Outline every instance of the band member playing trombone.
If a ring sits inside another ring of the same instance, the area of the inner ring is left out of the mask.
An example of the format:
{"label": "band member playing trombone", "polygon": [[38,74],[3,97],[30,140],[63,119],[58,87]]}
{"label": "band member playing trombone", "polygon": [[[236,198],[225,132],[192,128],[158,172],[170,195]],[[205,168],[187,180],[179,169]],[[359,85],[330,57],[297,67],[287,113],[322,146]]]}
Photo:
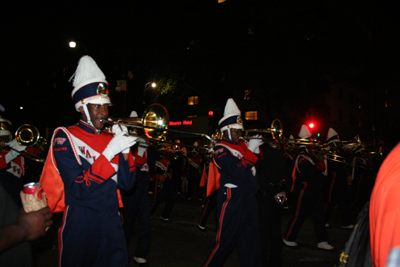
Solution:
{"label": "band member playing trombone", "polygon": [[52,139],[50,148],[41,179],[42,185],[47,197],[49,206],[52,212],[64,211],[63,218],[58,232],[59,242],[59,266],[116,266],[129,267],[128,253],[121,220],[119,213],[119,199],[118,188],[128,190],[133,187],[135,181],[136,167],[140,168],[143,163],[138,156],[135,163],[130,152],[130,147],[136,143],[137,137],[129,136],[126,129],[114,124],[113,129],[114,136],[102,131],[104,125],[101,121],[106,119],[109,113],[108,107],[112,104],[107,93],[108,84],[104,75],[92,58],[84,55],[80,60],[74,78],[72,96],[76,109],[81,115],[80,120],[77,124],[69,127],[60,127],[55,130]]}
{"label": "band member playing trombone", "polygon": [[[21,154],[21,152],[31,149],[25,146],[18,143],[16,139],[13,139],[10,130],[11,126],[11,122],[5,119],[0,116],[0,180],[6,192],[8,192],[19,207],[22,207],[22,204],[20,196],[20,192],[23,188],[24,180],[23,182],[23,177],[25,173],[26,159]],[[29,151],[34,152],[34,147]]]}
{"label": "band member playing trombone", "polygon": [[[328,223],[331,213],[335,205],[338,204],[342,214],[342,223],[341,227],[345,229],[351,229],[355,226],[351,224],[351,209],[350,205],[351,201],[351,191],[347,182],[347,175],[346,162],[345,162],[341,152],[341,142],[338,133],[333,128],[329,128],[326,142],[327,146],[324,150],[328,159],[327,164],[328,164],[327,177],[324,187],[325,201],[326,201],[325,208],[325,216],[326,214],[325,224],[326,228],[330,226]],[[332,156],[340,156],[336,159],[332,158]]]}
{"label": "band member playing trombone", "polygon": [[312,217],[317,240],[317,247],[326,250],[332,250],[333,248],[328,242],[328,234],[325,225],[324,206],[322,189],[324,177],[326,169],[324,163],[313,158],[310,152],[313,146],[311,139],[311,134],[306,125],[302,125],[299,135],[300,138],[304,140],[306,144],[301,144],[295,161],[295,165],[292,173],[293,181],[293,188],[292,186],[294,208],[293,215],[289,222],[283,241],[286,246],[293,247],[298,246],[296,240],[301,227],[303,223],[308,216]]}
{"label": "band member playing trombone", "polygon": [[251,140],[246,145],[241,139],[244,128],[241,113],[233,99],[229,98],[226,104],[224,112],[224,116],[219,122],[219,126],[223,135],[223,139],[215,145],[214,149],[215,153],[214,161],[220,173],[220,182],[217,200],[217,211],[219,224],[215,242],[203,266],[222,266],[236,245],[239,253],[240,265],[252,267],[261,266],[261,257],[260,240],[256,194],[258,187],[258,183],[256,175],[256,164],[258,168],[259,157],[254,153],[259,153],[259,146],[264,142],[259,138],[255,138]]}

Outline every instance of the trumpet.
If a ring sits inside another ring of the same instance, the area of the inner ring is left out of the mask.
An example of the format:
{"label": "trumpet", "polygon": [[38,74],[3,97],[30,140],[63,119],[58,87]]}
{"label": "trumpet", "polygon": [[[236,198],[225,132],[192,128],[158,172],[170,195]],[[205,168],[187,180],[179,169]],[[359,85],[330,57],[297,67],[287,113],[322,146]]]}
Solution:
{"label": "trumpet", "polygon": [[[39,132],[37,128],[36,127],[29,124],[24,124],[17,129],[15,134],[15,138],[16,140],[21,146],[34,147],[34,146],[39,148],[39,150],[43,150],[47,146],[47,142],[41,137]],[[19,151],[9,146],[7,146],[11,149],[17,152],[22,156],[27,158],[33,161],[44,163],[45,161],[46,160],[34,154],[27,151]]]}
{"label": "trumpet", "polygon": [[[145,137],[138,137],[145,139],[156,142],[199,149],[208,151],[213,150],[214,144],[215,144],[213,138],[205,134],[199,133],[195,133],[183,131],[168,129],[169,119],[169,114],[166,108],[159,104],[156,103],[149,106],[144,112],[142,118],[116,118],[110,117],[105,120],[100,121],[103,123],[113,125],[120,125],[129,128],[129,134],[131,135],[138,136],[137,129],[138,128],[144,129]],[[211,143],[211,147],[204,147],[189,145],[163,140],[163,138],[169,133],[167,132],[175,133],[191,135],[207,139]]]}

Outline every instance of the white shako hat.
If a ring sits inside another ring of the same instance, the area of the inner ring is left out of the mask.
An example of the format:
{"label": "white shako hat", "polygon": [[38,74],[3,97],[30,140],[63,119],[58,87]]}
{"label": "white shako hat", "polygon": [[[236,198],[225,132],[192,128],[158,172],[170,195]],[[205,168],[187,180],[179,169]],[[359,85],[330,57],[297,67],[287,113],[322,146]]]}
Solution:
{"label": "white shako hat", "polygon": [[135,111],[133,111],[131,112],[129,117],[133,118],[137,118],[138,116],[137,112]]}
{"label": "white shako hat", "polygon": [[221,131],[222,132],[230,128],[239,129],[244,130],[243,124],[243,120],[241,118],[241,112],[238,107],[234,100],[230,97],[227,101],[224,111],[224,115],[220,120],[218,124]]}
{"label": "white shako hat", "polygon": [[86,55],[80,58],[77,68],[73,76],[74,77],[73,84],[74,89],[73,90],[71,96],[74,102],[76,110],[79,112],[79,107],[85,105],[89,103],[94,104],[107,104],[112,105],[111,100],[109,96],[108,83],[106,80],[105,76],[96,63],[92,57]]}
{"label": "white shako hat", "polygon": [[289,138],[289,144],[294,144],[295,142],[293,135],[290,135]]}
{"label": "white shako hat", "polygon": [[301,139],[310,139],[311,137],[311,133],[306,125],[303,124],[300,131],[298,135]]}
{"label": "white shako hat", "polygon": [[340,142],[340,139],[338,134],[333,128],[329,128],[327,136],[327,138],[326,142],[329,144],[335,142]]}
{"label": "white shako hat", "polygon": [[0,116],[0,136],[9,136],[11,142],[12,137],[12,133],[8,130],[11,128],[11,122],[8,120]]}

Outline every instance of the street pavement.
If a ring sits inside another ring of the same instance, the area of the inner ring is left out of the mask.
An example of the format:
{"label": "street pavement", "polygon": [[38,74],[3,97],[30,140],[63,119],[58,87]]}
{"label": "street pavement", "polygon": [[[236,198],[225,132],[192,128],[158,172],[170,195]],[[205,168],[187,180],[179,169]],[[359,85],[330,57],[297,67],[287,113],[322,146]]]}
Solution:
{"label": "street pavement", "polygon": [[[187,200],[184,195],[176,195],[174,208],[169,222],[159,220],[164,204],[160,204],[152,219],[152,245],[148,260],[150,267],[200,267],[205,260],[215,239],[215,220],[213,214],[209,216],[205,231],[200,231],[196,226],[202,210],[201,206],[202,202],[197,199]],[[310,217],[306,220],[296,241],[300,246],[293,248],[284,246],[282,253],[283,267],[321,267],[337,265],[341,253],[352,231],[340,228],[340,210],[335,209],[331,217],[331,227],[328,231],[331,245],[336,248],[332,251],[324,251],[317,248],[317,243],[312,223]],[[46,236],[33,243],[33,258],[35,267],[57,267],[57,229],[62,214],[54,214],[54,224],[49,230]],[[229,267],[239,267],[240,265],[236,248],[231,254],[224,266]],[[291,216],[293,210],[290,206],[283,214],[283,220],[282,231],[284,231]],[[130,245],[129,253],[132,259],[136,242],[137,226]],[[353,214],[355,222],[357,214]],[[149,195],[150,201],[153,197]],[[131,266],[138,266],[132,263]]]}

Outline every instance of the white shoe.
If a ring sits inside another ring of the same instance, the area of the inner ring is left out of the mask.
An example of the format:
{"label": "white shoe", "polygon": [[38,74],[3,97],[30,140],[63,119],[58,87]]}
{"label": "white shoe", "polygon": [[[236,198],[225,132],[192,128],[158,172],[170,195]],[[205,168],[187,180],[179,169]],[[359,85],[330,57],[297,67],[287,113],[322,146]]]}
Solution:
{"label": "white shoe", "polygon": [[350,224],[352,225],[348,225],[344,226],[342,224],[341,228],[346,229],[353,229],[354,227],[354,225]]}
{"label": "white shoe", "polygon": [[287,246],[291,247],[295,247],[299,245],[295,242],[293,241],[288,241],[284,239],[283,238],[283,243]]}
{"label": "white shoe", "polygon": [[134,257],[134,259],[136,262],[136,263],[140,264],[147,263],[147,260],[143,258],[140,258]]}
{"label": "white shoe", "polygon": [[326,241],[324,241],[317,244],[317,246],[318,248],[326,250],[330,250],[334,249],[334,247],[327,243],[329,242]]}

